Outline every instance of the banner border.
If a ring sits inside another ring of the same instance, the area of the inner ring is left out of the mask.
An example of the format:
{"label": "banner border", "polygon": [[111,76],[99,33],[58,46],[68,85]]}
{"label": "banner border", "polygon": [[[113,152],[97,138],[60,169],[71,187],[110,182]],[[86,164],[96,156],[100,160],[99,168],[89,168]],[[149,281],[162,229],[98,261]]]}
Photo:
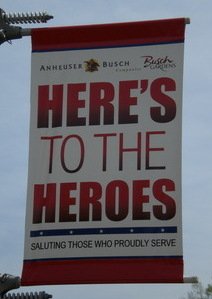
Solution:
{"label": "banner border", "polygon": [[75,26],[57,27],[32,29],[32,52],[38,52],[67,50],[80,49],[86,49],[110,47],[136,45],[150,45],[164,43],[178,43],[184,41],[184,37],[186,21],[186,18],[178,18],[174,19],[169,19],[148,21],[144,21],[120,23],[103,24],[85,25]]}
{"label": "banner border", "polygon": [[95,284],[118,283],[183,283],[183,261],[182,257],[169,258],[165,257],[163,259],[159,258],[150,258],[144,259],[140,258],[128,259],[124,258],[120,259],[94,259],[51,261],[24,261],[24,270],[22,274],[21,286],[36,285],[69,284]]}

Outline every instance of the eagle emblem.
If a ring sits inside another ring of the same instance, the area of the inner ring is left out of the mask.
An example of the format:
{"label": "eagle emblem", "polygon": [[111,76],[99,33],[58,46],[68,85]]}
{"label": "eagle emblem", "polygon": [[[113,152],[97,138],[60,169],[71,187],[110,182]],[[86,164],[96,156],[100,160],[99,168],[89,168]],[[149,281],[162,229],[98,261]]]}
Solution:
{"label": "eagle emblem", "polygon": [[98,67],[100,66],[97,60],[93,59],[89,59],[91,60],[84,61],[85,65],[85,71],[88,72],[93,72],[98,71]]}

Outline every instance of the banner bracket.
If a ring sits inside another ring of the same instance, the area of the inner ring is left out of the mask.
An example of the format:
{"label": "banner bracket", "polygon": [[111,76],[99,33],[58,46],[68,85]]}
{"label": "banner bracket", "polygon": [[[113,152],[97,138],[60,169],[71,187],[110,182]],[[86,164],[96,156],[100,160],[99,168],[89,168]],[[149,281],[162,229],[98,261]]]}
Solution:
{"label": "banner bracket", "polygon": [[7,294],[7,292],[12,290],[20,288],[21,284],[21,279],[19,276],[15,276],[8,274],[4,273],[6,274],[0,274],[0,299],[48,299],[52,298],[52,295],[49,294],[44,291],[40,292],[20,293],[15,294],[15,293],[10,294],[12,293]]}
{"label": "banner bracket", "polygon": [[[31,36],[31,28],[21,28],[21,35],[24,36]],[[185,23],[186,25],[190,24],[190,18],[185,18]]]}
{"label": "banner bracket", "polygon": [[190,283],[194,284],[198,283],[198,277],[194,276],[192,277],[184,277],[183,282],[186,283]]}
{"label": "banner bracket", "polygon": [[[0,45],[6,41],[10,43],[12,39],[19,39],[23,37],[24,36],[31,36],[31,28],[24,28],[17,26],[13,26],[9,24],[38,23],[45,23],[50,20],[54,18],[51,14],[50,16],[47,12],[24,13],[11,13],[7,14],[4,10],[0,8]],[[185,18],[185,25],[190,24],[190,18]]]}
{"label": "banner bracket", "polygon": [[6,274],[0,274],[0,299],[4,297],[5,294],[9,291],[13,289],[16,289],[20,287],[21,282],[21,278],[17,276],[15,276],[8,274],[4,273]]}
{"label": "banner bracket", "polygon": [[25,34],[25,31],[22,27],[10,25],[12,24],[16,24],[41,23],[45,23],[49,20],[53,18],[54,17],[46,13],[48,12],[25,13],[11,13],[7,14],[4,10],[0,8],[0,45],[5,42],[10,42],[14,39],[18,39],[22,38],[22,36],[26,35],[30,35],[31,31],[26,30],[29,34]]}

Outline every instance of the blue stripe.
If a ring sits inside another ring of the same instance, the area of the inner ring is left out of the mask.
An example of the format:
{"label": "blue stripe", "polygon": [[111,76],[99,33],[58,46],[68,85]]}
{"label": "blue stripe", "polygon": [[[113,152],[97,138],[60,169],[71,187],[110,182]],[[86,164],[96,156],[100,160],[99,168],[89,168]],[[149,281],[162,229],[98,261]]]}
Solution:
{"label": "blue stripe", "polygon": [[117,48],[134,47],[148,46],[157,45],[171,44],[175,44],[184,43],[184,40],[181,40],[177,41],[170,42],[150,43],[138,44],[120,45],[115,45],[101,46],[77,48],[68,48],[54,49],[54,48],[46,50],[32,50],[32,53],[36,53],[51,52],[75,51],[82,50],[91,50],[100,49]]}
{"label": "blue stripe", "polygon": [[30,231],[30,237],[36,237],[57,236],[78,235],[101,235],[122,234],[150,234],[177,233],[177,227],[175,226],[170,226],[168,227],[135,227],[113,228],[93,228],[85,229],[87,228],[77,229],[63,229],[41,230],[34,230]]}
{"label": "blue stripe", "polygon": [[184,257],[180,255],[179,256],[178,255],[174,256],[110,256],[104,257],[106,256],[98,257],[80,257],[72,258],[74,257],[60,258],[56,258],[32,259],[24,259],[24,262],[49,261],[60,261],[77,260],[86,260],[93,259],[97,260],[104,259],[106,260],[111,259],[116,259],[114,260],[121,259],[141,259],[139,260],[148,259],[181,259]]}

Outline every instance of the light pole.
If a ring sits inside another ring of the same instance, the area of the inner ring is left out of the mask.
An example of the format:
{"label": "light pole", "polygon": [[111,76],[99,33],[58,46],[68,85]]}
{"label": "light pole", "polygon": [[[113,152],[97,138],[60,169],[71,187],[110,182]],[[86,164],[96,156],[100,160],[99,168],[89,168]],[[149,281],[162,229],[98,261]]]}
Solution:
{"label": "light pole", "polygon": [[[25,29],[19,26],[14,26],[14,24],[22,24],[41,23],[45,23],[49,20],[53,18],[53,16],[49,15],[45,12],[31,13],[11,13],[7,14],[4,10],[0,8],[0,45],[5,42],[9,42],[14,39],[18,39],[26,35],[30,35],[30,29],[25,28]],[[45,292],[25,293],[21,293],[5,294],[10,290],[19,288],[21,284],[21,280],[20,277],[11,275],[6,273],[4,274],[0,274],[0,299],[4,298],[5,299],[48,299],[53,297]]]}

